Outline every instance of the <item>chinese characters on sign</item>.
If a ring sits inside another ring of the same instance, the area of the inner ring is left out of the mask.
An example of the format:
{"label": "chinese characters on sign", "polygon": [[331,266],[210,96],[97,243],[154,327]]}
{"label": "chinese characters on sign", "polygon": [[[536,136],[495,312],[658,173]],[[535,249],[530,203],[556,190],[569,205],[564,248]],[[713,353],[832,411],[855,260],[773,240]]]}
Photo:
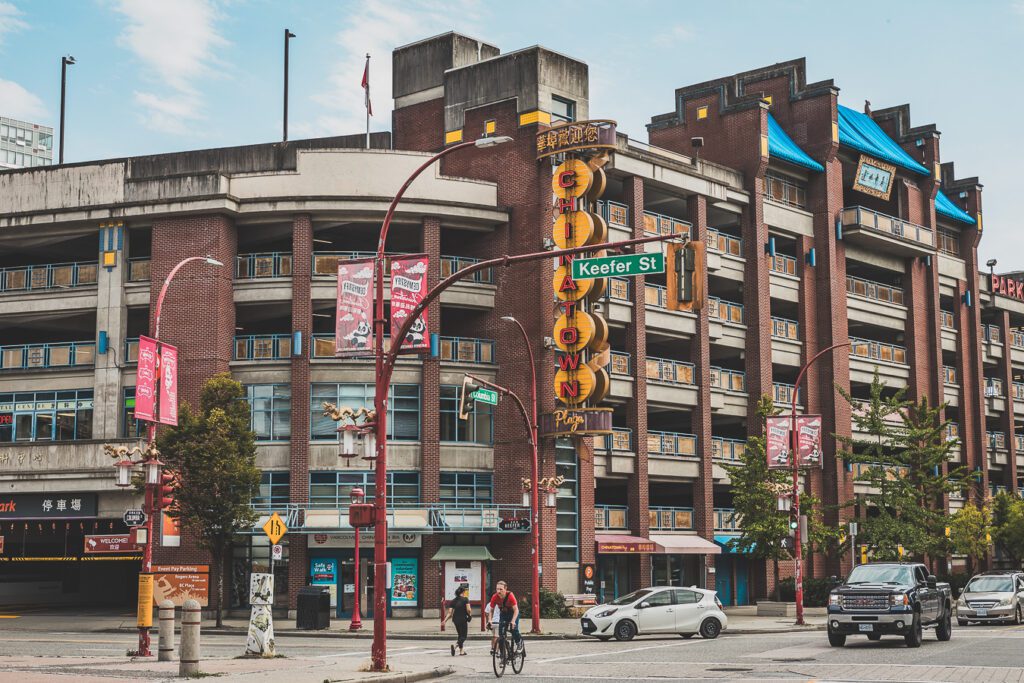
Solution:
{"label": "chinese characters on sign", "polygon": [[339,357],[366,355],[372,351],[373,323],[373,267],[374,259],[356,259],[338,262],[336,310],[335,355]]}
{"label": "chinese characters on sign", "polygon": [[859,161],[853,185],[853,189],[885,200],[889,199],[893,182],[896,172],[896,167],[892,165],[862,155]]}
{"label": "chinese characters on sign", "polygon": [[[424,254],[410,257],[394,258],[391,262],[391,330],[392,344],[397,343],[396,338],[401,327],[410,313],[423,299],[427,291],[427,281],[428,259]],[[425,309],[412,324],[401,344],[400,352],[413,352],[430,351],[430,340],[427,325],[427,312]]]}
{"label": "chinese characters on sign", "polygon": [[97,516],[97,499],[95,493],[78,493],[56,494],[48,493],[44,494],[13,494],[0,497],[0,519],[25,519],[48,518],[56,519],[79,518],[93,518]]}
{"label": "chinese characters on sign", "polygon": [[657,545],[654,541],[649,542],[639,541],[597,541],[597,553],[601,554],[652,553],[657,552]]}
{"label": "chinese characters on sign", "polygon": [[156,421],[154,414],[156,394],[157,358],[157,341],[145,336],[140,336],[139,341],[135,404],[134,418],[151,422]]}
{"label": "chinese characters on sign", "polygon": [[615,148],[616,132],[616,125],[614,121],[594,120],[569,123],[538,132],[536,140],[537,155],[538,159],[559,153],[577,150],[610,149]]}
{"label": "chinese characters on sign", "polygon": [[160,373],[161,380],[159,386],[159,423],[175,426],[178,424],[177,407],[177,386],[178,352],[176,347],[162,342],[160,348]]}
{"label": "chinese characters on sign", "polygon": [[87,555],[98,554],[129,554],[142,552],[142,547],[138,545],[130,543],[128,534],[121,534],[117,535],[86,535],[84,538],[84,552]]}

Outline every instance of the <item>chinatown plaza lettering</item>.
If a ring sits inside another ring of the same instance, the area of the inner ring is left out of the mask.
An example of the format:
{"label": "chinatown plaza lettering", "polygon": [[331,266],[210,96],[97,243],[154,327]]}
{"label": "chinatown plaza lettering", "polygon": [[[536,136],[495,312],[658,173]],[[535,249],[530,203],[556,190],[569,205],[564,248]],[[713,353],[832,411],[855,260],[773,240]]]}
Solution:
{"label": "chinatown plaza lettering", "polygon": [[548,414],[541,415],[539,421],[539,428],[541,436],[601,435],[612,434],[612,408],[582,408],[580,409],[561,409]]}

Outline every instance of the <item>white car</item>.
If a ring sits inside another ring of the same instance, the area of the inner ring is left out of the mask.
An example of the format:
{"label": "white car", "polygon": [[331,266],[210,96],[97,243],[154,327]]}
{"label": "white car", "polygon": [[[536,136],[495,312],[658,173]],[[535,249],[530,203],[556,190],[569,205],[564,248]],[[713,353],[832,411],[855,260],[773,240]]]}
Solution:
{"label": "white car", "polygon": [[611,602],[591,608],[580,618],[583,635],[591,635],[601,640],[607,640],[613,637],[621,641],[627,641],[639,634],[676,633],[687,639],[698,633],[705,639],[715,639],[727,626],[727,619],[715,591],[692,587],[652,587],[636,591]]}

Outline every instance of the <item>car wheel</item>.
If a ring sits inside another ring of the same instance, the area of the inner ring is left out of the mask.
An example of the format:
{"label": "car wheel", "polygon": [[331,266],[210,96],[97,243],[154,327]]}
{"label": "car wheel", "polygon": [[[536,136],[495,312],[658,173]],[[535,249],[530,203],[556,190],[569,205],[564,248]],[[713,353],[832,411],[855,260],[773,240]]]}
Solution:
{"label": "car wheel", "polygon": [[846,635],[832,632],[833,631],[829,630],[828,635],[828,639],[830,646],[835,647],[844,647],[846,640]]}
{"label": "car wheel", "polygon": [[969,621],[965,619],[957,618],[957,622],[958,626],[967,626],[969,625]]}
{"label": "car wheel", "polygon": [[678,634],[683,638],[686,639],[690,639],[696,634],[691,632],[689,633],[682,633]]}
{"label": "car wheel", "polygon": [[935,631],[938,640],[942,642],[949,641],[952,634],[951,614],[947,608],[944,615],[936,625]]}
{"label": "car wheel", "polygon": [[703,621],[700,627],[700,635],[705,639],[713,639],[717,638],[721,631],[721,624],[716,618],[708,618]]}
{"label": "car wheel", "polygon": [[637,630],[635,625],[630,620],[623,620],[618,623],[615,628],[615,639],[621,641],[629,641],[633,639]]}
{"label": "car wheel", "polygon": [[905,636],[905,643],[908,648],[918,648],[921,646],[923,635],[922,630],[922,626],[919,615],[915,615],[910,631]]}
{"label": "car wheel", "polygon": [[881,638],[881,634],[877,633],[871,633],[867,635],[867,637],[869,641],[879,641]]}

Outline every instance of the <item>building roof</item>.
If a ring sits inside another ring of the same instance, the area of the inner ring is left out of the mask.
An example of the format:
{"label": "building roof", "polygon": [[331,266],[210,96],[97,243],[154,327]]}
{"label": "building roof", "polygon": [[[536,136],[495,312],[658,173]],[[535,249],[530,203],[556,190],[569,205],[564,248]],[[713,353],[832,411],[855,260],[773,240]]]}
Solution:
{"label": "building roof", "polygon": [[881,128],[870,116],[839,105],[838,111],[839,143],[845,145],[881,160],[886,161],[921,175],[931,174],[926,168],[911,157],[893,140]]}
{"label": "building roof", "polygon": [[964,210],[958,206],[939,189],[935,199],[935,208],[937,213],[957,221],[972,225],[976,224],[976,220]]}
{"label": "building roof", "polygon": [[817,162],[796,145],[772,115],[768,112],[768,130],[769,156],[818,172],[824,171],[823,166]]}

